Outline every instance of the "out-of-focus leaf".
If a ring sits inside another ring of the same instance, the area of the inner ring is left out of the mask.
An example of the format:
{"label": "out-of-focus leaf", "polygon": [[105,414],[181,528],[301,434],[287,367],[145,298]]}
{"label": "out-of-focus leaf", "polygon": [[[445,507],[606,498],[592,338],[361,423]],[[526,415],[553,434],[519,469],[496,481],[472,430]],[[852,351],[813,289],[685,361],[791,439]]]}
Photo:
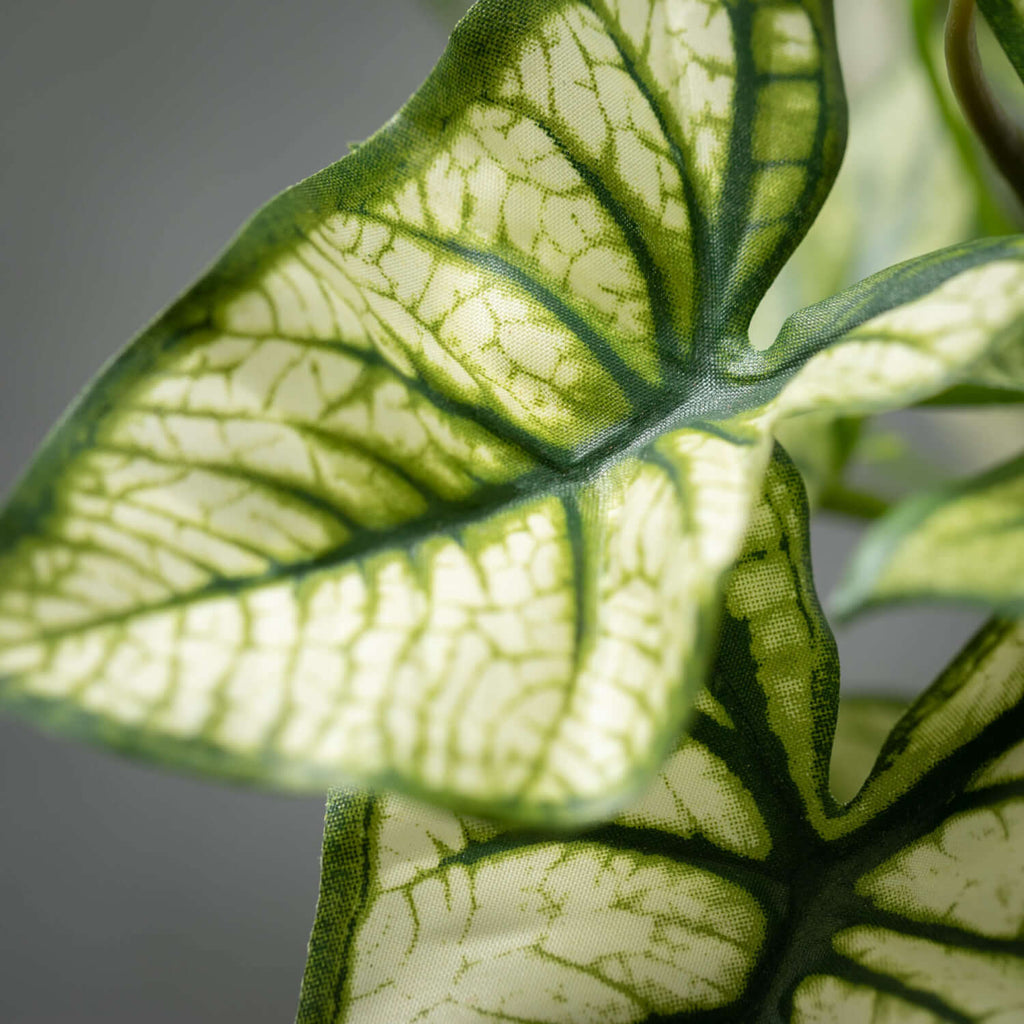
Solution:
{"label": "out-of-focus leaf", "polygon": [[835,599],[836,610],[847,615],[865,608],[894,602],[944,600],[978,603],[1006,615],[1024,614],[1024,455],[972,479],[911,497],[873,525],[859,548]]}
{"label": "out-of-focus leaf", "polygon": [[1024,0],[978,0],[978,5],[984,14],[1004,50],[1020,77],[1024,82]]}

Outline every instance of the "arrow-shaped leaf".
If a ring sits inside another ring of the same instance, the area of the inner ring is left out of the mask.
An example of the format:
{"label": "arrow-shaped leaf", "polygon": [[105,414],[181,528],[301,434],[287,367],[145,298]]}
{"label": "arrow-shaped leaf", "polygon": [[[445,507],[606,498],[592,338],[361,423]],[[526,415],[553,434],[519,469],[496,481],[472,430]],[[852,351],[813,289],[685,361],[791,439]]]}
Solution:
{"label": "arrow-shaped leaf", "polygon": [[104,373],[51,438],[0,519],[0,690],[3,702],[47,724],[180,766],[300,788],[356,779],[534,823],[601,817],[642,789],[673,744],[703,677],[704,641],[715,620],[720,580],[734,559],[779,419],[813,408],[858,412],[912,402],[959,382],[1006,382],[1021,362],[1007,339],[1024,314],[1024,244],[1008,240],[954,250],[893,270],[791,320],[766,356],[744,337],[754,307],[822,202],[840,158],[844,114],[829,4],[820,0],[562,0],[484,1],[462,22],[435,73],[397,118],[355,153],[276,199],[250,223],[223,258]]}

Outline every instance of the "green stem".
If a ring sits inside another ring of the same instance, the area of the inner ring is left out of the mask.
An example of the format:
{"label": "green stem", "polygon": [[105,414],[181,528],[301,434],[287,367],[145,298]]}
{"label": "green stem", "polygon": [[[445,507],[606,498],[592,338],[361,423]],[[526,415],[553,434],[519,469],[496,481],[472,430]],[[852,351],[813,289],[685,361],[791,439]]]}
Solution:
{"label": "green stem", "polygon": [[823,510],[862,520],[875,520],[886,514],[892,506],[883,499],[875,495],[839,484],[834,484],[826,489],[822,494],[819,501],[819,507]]}
{"label": "green stem", "polygon": [[993,198],[976,150],[972,136],[950,99],[936,63],[932,42],[932,30],[939,0],[913,0],[912,17],[914,39],[919,58],[928,78],[942,118],[959,154],[962,165],[973,182],[978,225],[983,235],[996,235],[1010,233],[1015,229]]}
{"label": "green stem", "polygon": [[989,153],[997,167],[1020,199],[1024,203],[1024,132],[1000,106],[986,80],[978,49],[975,27],[975,0],[951,0],[946,23],[945,49],[950,81],[964,114]]}

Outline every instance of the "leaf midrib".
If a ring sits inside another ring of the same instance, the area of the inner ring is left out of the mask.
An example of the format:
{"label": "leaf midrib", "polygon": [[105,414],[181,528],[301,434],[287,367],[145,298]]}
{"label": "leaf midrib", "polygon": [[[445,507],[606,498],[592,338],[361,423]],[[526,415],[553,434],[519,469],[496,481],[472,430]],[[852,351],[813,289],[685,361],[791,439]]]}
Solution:
{"label": "leaf midrib", "polygon": [[[407,548],[430,535],[451,534],[493,512],[513,509],[528,498],[568,494],[643,447],[654,436],[680,426],[697,424],[695,414],[720,420],[754,403],[741,403],[740,392],[764,400],[765,394],[781,387],[782,377],[741,384],[721,373],[722,358],[707,349],[707,341],[695,336],[690,357],[677,361],[666,357],[680,347],[667,308],[661,272],[638,227],[614,196],[588,167],[567,150],[563,139],[552,136],[619,227],[642,271],[647,287],[664,381],[658,388],[631,369],[604,338],[565,302],[522,269],[493,253],[481,253],[453,241],[424,235],[424,240],[500,273],[542,301],[624,388],[628,401],[639,404],[638,412],[581,445],[555,470],[550,464],[528,472],[510,484],[489,486],[463,502],[447,503],[444,510],[431,509],[422,517],[386,532],[357,529],[343,544],[304,561],[283,565],[268,558],[271,568],[265,573],[215,581],[202,588],[128,612],[94,618],[72,627],[40,631],[27,643],[44,643],[151,614],[287,580],[296,580],[387,548]],[[713,248],[708,243],[710,227],[697,198],[681,148],[647,80],[624,47],[613,20],[589,2],[615,46],[625,69],[654,115],[680,175],[689,216],[695,269],[695,328],[699,336],[720,326],[720,303],[713,301],[720,290],[710,286],[723,275],[704,271]],[[749,39],[737,37],[737,50],[749,51]],[[35,530],[35,535],[48,541],[45,530]],[[758,362],[751,352],[746,353],[747,362]],[[401,230],[417,235],[403,224]],[[366,210],[351,210],[363,217]],[[730,171],[735,162],[730,151]]]}
{"label": "leaf midrib", "polygon": [[[39,631],[16,645],[52,642],[153,614],[283,582],[298,582],[309,576],[392,549],[409,550],[434,537],[456,537],[459,532],[499,512],[512,512],[527,502],[547,498],[573,497],[583,488],[628,458],[640,455],[648,445],[674,430],[687,428],[746,447],[756,443],[757,437],[732,434],[723,425],[734,408],[717,409],[712,388],[697,388],[690,401],[679,404],[666,415],[659,410],[611,429],[603,445],[558,469],[540,465],[508,483],[488,485],[466,500],[444,502],[404,524],[379,531],[364,528],[354,537],[312,558],[284,564],[264,555],[271,567],[264,573],[215,580],[201,588],[125,612],[94,618],[73,626]],[[20,531],[20,538],[33,537],[44,542],[60,544],[63,540],[36,525]],[[759,393],[764,385],[760,382],[735,390]],[[139,448],[138,454],[145,458],[147,450]]]}

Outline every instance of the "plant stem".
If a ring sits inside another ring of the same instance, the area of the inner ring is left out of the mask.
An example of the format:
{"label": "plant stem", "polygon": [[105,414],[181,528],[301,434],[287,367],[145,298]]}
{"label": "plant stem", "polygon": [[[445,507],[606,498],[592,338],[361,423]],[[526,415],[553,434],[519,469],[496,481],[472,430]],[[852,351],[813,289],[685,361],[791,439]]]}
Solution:
{"label": "plant stem", "polygon": [[1011,186],[1020,200],[1024,203],[1024,132],[1004,111],[991,91],[982,68],[975,28],[975,0],[950,0],[946,24],[945,43],[946,60],[951,84],[965,116],[986,148],[1000,172]]}
{"label": "plant stem", "polygon": [[940,0],[914,0],[912,8],[913,35],[919,59],[927,76],[942,119],[959,154],[962,165],[972,181],[978,226],[984,235],[998,235],[1014,232],[1015,228],[991,195],[990,185],[986,178],[973,137],[949,96],[946,83],[942,80],[933,51],[933,30]]}
{"label": "plant stem", "polygon": [[823,510],[862,520],[875,520],[886,514],[890,508],[889,503],[876,495],[840,484],[836,484],[824,490],[819,501],[819,507]]}

